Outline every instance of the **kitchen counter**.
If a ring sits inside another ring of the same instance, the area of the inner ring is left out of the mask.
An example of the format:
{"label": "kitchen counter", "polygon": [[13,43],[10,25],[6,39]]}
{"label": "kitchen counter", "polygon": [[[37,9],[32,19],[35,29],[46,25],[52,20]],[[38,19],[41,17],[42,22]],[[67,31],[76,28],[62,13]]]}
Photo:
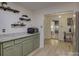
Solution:
{"label": "kitchen counter", "polygon": [[38,47],[39,49],[40,43],[40,37],[39,33],[30,34],[26,33],[16,33],[8,34],[4,33],[3,35],[0,35],[0,56],[26,56],[32,52],[33,51],[37,49]]}
{"label": "kitchen counter", "polygon": [[7,41],[14,40],[18,38],[27,37],[32,35],[36,35],[40,33],[29,34],[27,33],[22,32],[24,33],[18,33],[6,34],[0,35],[0,43]]}

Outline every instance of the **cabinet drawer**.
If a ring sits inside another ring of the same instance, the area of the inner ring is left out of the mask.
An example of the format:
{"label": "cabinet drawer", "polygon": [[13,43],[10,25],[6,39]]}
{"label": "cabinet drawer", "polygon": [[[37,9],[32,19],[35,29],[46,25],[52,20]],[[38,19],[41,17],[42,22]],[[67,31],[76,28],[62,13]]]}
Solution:
{"label": "cabinet drawer", "polygon": [[32,39],[33,39],[33,36],[30,36],[26,38],[27,40]]}
{"label": "cabinet drawer", "polygon": [[14,41],[8,41],[3,43],[3,48],[4,48],[14,45]]}
{"label": "cabinet drawer", "polygon": [[21,43],[21,42],[25,41],[29,42],[27,41],[33,38],[31,37],[22,37],[24,38],[20,38],[15,40],[15,44]]}
{"label": "cabinet drawer", "polygon": [[22,42],[27,39],[25,38],[20,38],[15,40],[15,44],[17,44]]}

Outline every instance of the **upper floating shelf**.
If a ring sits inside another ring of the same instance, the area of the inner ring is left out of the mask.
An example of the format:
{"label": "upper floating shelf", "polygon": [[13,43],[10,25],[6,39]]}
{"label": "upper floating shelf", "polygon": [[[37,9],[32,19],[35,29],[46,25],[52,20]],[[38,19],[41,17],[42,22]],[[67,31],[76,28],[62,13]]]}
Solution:
{"label": "upper floating shelf", "polygon": [[31,19],[19,18],[21,21],[30,21]]}
{"label": "upper floating shelf", "polygon": [[0,10],[1,9],[5,11],[10,11],[15,13],[19,13],[20,11],[13,9],[9,8],[11,7],[6,7],[0,6]]}

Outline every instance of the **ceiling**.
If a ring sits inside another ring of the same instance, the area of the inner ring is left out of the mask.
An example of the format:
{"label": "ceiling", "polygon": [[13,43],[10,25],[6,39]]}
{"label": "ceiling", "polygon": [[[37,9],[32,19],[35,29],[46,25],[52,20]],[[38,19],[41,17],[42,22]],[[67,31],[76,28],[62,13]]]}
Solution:
{"label": "ceiling", "polygon": [[17,4],[24,7],[25,8],[32,10],[35,10],[33,11],[37,10],[44,9],[44,8],[53,7],[66,4],[71,4],[75,2],[14,2]]}

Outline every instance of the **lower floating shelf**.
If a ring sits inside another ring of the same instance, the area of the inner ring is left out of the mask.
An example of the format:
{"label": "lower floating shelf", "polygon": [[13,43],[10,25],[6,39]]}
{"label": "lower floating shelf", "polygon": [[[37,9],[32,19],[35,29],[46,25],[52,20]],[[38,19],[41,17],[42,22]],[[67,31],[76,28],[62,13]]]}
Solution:
{"label": "lower floating shelf", "polygon": [[11,27],[23,27],[27,25],[24,24],[11,24]]}

